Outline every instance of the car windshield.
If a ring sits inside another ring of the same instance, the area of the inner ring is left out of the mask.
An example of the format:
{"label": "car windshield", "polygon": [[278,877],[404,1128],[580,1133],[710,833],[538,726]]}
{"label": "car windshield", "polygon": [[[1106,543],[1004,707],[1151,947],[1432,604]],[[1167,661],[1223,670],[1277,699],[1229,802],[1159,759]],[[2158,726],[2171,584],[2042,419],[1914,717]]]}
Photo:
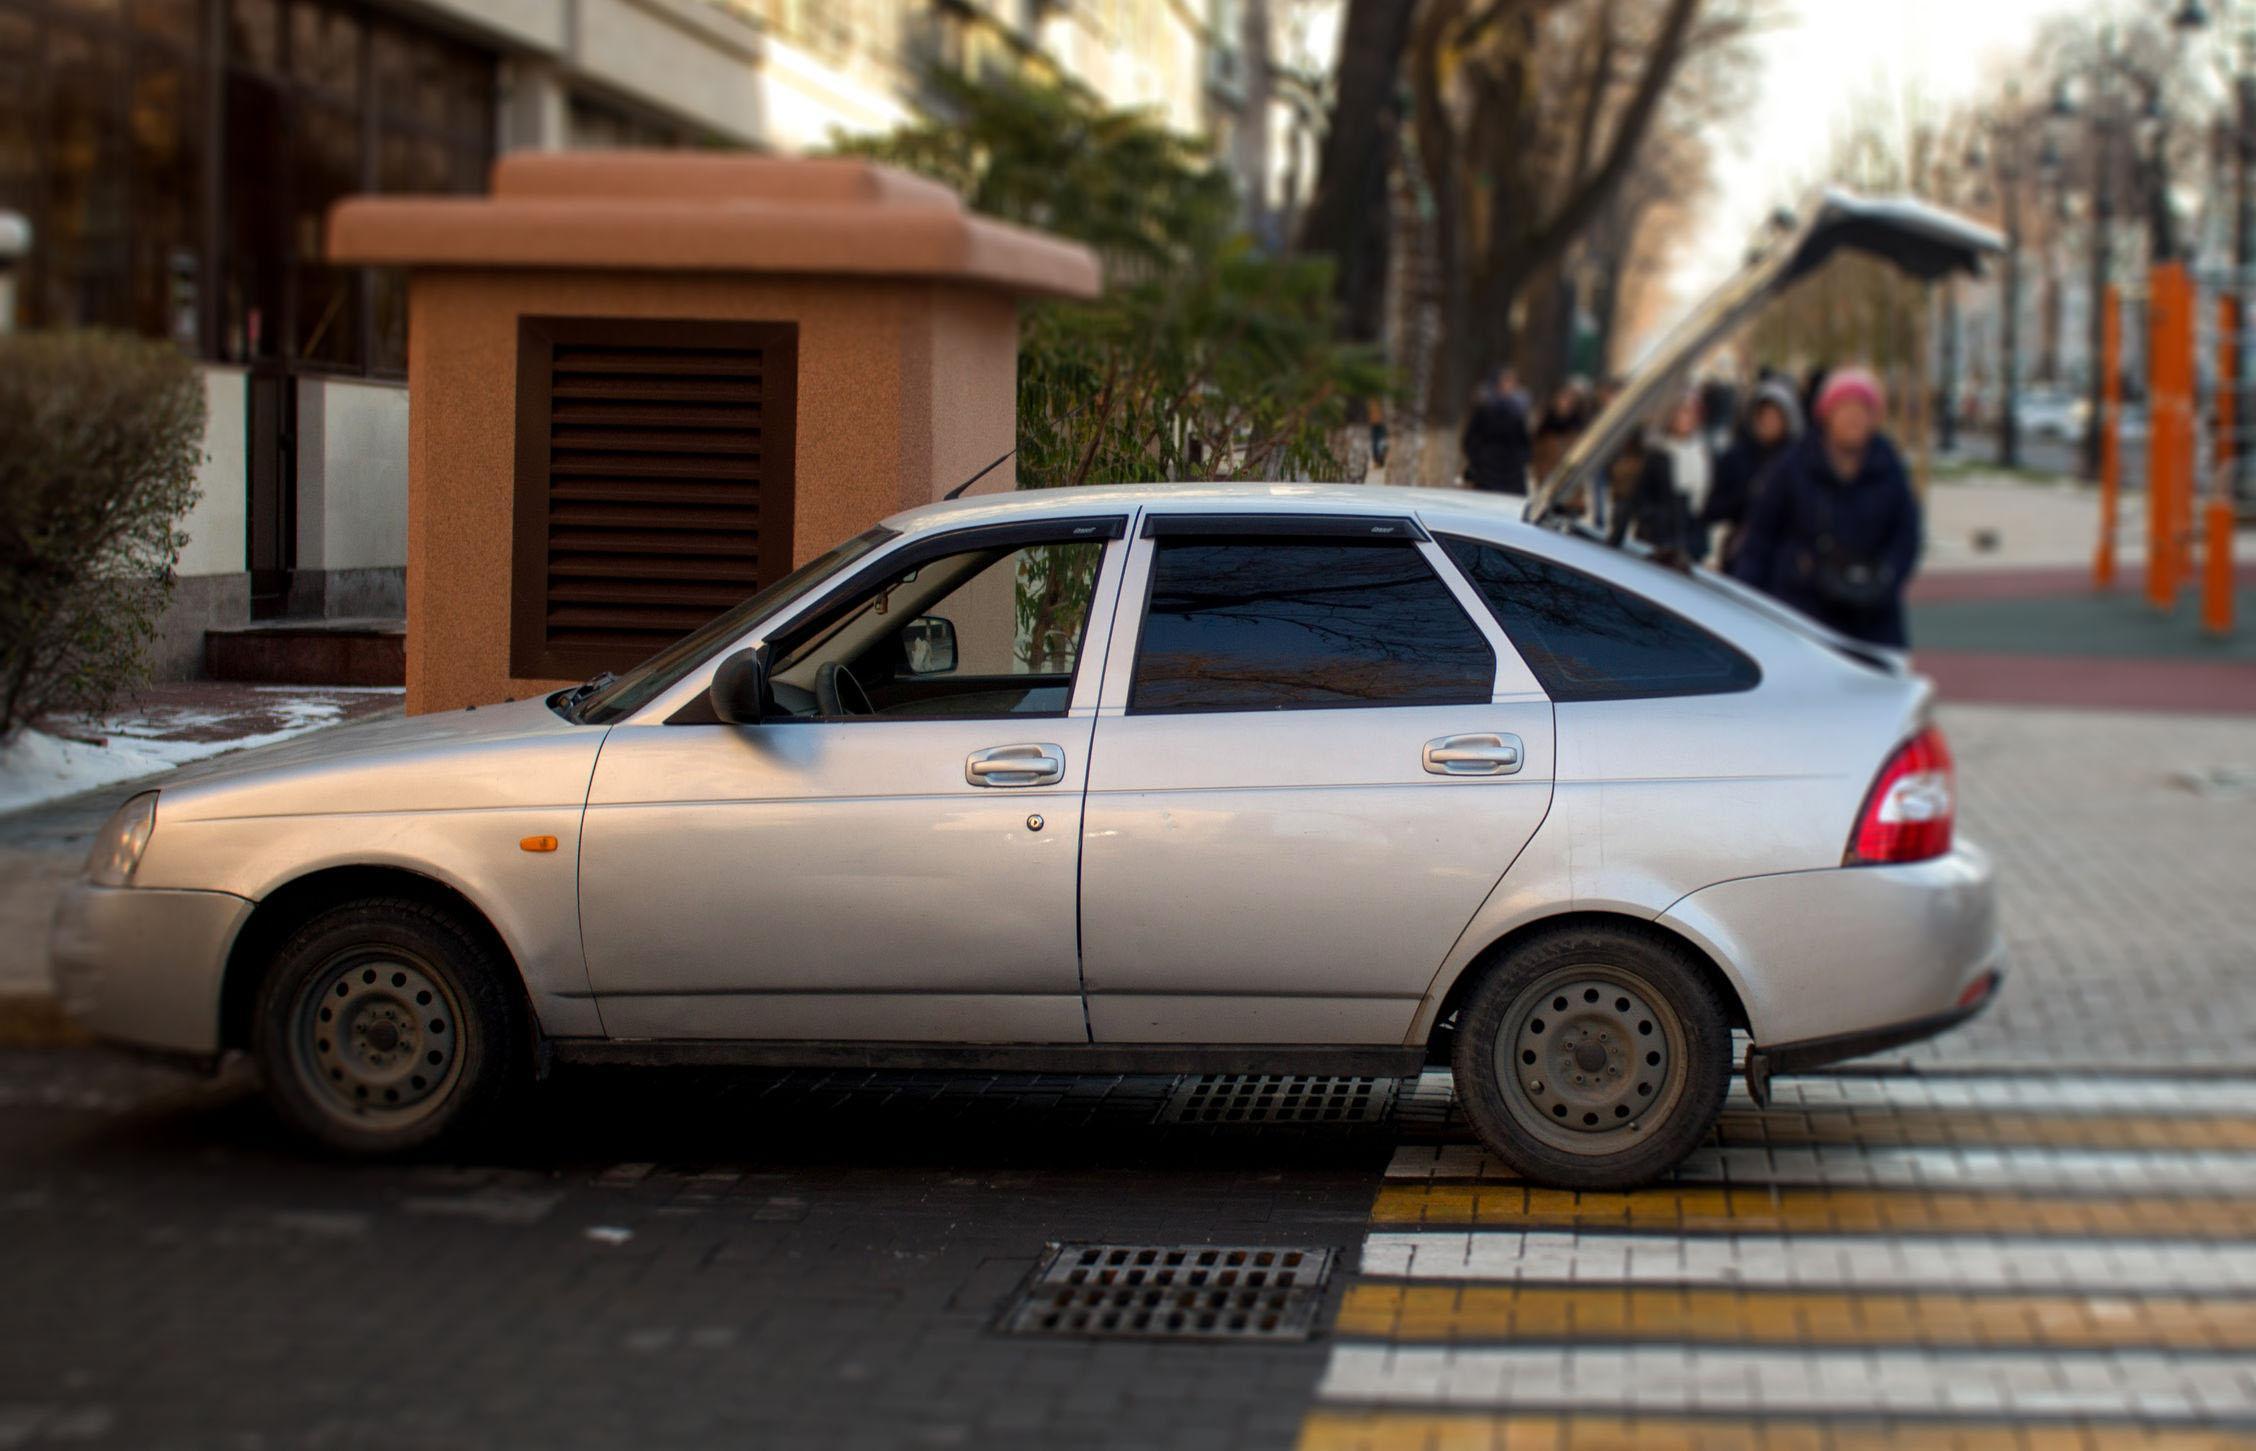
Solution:
{"label": "car windshield", "polygon": [[896,531],[880,526],[853,537],[780,578],[700,628],[573,702],[571,716],[580,723],[609,724],[624,718],[666,691],[723,645],[742,636],[760,620],[810,592],[843,569],[896,536]]}

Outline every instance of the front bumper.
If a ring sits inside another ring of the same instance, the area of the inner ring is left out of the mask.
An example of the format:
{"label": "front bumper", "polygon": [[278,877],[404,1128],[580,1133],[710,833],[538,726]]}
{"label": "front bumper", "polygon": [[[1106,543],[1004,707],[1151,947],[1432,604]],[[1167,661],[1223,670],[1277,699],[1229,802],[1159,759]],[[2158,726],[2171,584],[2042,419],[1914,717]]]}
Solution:
{"label": "front bumper", "polygon": [[164,1052],[209,1057],[220,1051],[222,982],[228,954],[254,903],[226,893],[137,887],[107,888],[80,881],[66,889],[57,906],[51,934],[51,972],[59,1001],[69,1017],[99,1037]]}

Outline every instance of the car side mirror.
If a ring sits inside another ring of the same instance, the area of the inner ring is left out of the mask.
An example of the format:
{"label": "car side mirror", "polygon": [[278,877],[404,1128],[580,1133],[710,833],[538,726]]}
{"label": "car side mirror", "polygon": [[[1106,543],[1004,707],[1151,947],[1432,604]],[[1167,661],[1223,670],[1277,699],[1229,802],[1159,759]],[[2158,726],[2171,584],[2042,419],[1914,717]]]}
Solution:
{"label": "car side mirror", "polygon": [[902,641],[907,668],[912,674],[927,675],[947,673],[955,670],[958,660],[957,634],[952,621],[944,617],[926,615],[911,621],[902,631]]}
{"label": "car side mirror", "polygon": [[726,657],[717,668],[708,689],[708,698],[715,716],[723,723],[738,725],[758,724],[763,717],[767,694],[767,688],[764,652],[756,648],[740,650]]}

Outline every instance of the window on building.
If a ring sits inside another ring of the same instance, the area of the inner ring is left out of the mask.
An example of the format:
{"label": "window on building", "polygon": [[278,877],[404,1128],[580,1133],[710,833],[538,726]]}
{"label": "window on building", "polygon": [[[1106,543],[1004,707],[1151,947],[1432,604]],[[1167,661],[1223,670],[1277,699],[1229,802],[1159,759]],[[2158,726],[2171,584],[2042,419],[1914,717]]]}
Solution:
{"label": "window on building", "polygon": [[333,269],[321,261],[325,210],[340,197],[363,191],[473,191],[482,187],[493,144],[495,65],[491,54],[347,0],[0,0],[0,207],[24,214],[34,241],[18,288],[24,327],[114,326],[175,339],[206,357],[395,376],[405,368],[405,288],[361,269]]}
{"label": "window on building", "polygon": [[1761,678],[1753,660],[1713,634],[1653,602],[1589,574],[1529,554],[1462,537],[1443,536],[1442,543],[1484,599],[1535,676],[1554,701],[1589,701],[1734,692],[1753,688]]}
{"label": "window on building", "polygon": [[1139,642],[1129,709],[1143,713],[1401,706],[1483,702],[1491,698],[1496,658],[1486,640],[1415,546],[1403,541],[1371,542],[1334,538],[1184,537],[1156,539],[1149,602]]}

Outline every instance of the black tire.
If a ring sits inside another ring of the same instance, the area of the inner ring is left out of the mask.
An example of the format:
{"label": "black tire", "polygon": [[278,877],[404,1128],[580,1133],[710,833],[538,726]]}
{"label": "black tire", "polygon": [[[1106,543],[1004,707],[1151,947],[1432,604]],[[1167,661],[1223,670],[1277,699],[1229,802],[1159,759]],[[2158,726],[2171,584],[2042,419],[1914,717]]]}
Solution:
{"label": "black tire", "polygon": [[1608,1190],[1640,1186],[1667,1172],[1703,1141],[1720,1112],[1732,1073],[1730,1021],[1714,986],[1678,943],[1662,935],[1624,925],[1565,928],[1515,945],[1489,965],[1459,1012],[1453,1061],[1457,1097],[1487,1148],[1527,1179],[1563,1189]]}
{"label": "black tire", "polygon": [[463,1137],[493,1120],[528,1074],[529,1034],[511,963],[479,932],[443,908],[412,899],[384,898],[340,904],[309,919],[285,940],[258,992],[252,1036],[271,1104],[289,1127],[328,1149],[361,1158],[400,1154]]}

